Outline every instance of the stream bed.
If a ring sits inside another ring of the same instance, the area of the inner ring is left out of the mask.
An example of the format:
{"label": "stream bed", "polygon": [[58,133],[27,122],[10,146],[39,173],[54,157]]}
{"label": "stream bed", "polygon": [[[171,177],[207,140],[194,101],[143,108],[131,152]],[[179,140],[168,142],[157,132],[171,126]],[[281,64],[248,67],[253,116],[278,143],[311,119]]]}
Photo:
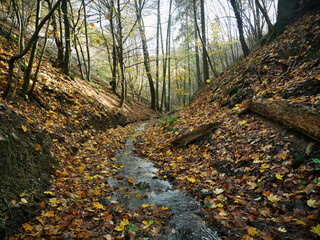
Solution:
{"label": "stream bed", "polygon": [[[135,131],[126,141],[125,145],[121,152],[116,155],[116,163],[123,165],[124,167],[118,170],[117,174],[119,178],[111,179],[107,183],[112,187],[116,187],[115,194],[113,199],[123,204],[127,208],[133,210],[139,209],[142,204],[154,204],[158,206],[164,206],[169,208],[174,213],[169,221],[169,225],[171,229],[166,236],[161,236],[161,239],[176,240],[221,240],[218,236],[216,232],[207,227],[199,215],[201,208],[201,204],[191,197],[186,195],[178,190],[174,190],[171,184],[167,181],[157,179],[156,174],[158,170],[152,163],[135,155],[134,141],[137,136],[141,135],[146,124],[141,124]],[[142,186],[148,186],[146,189],[142,188],[133,188],[126,179],[133,177],[133,183]],[[142,195],[146,197],[136,197]]]}

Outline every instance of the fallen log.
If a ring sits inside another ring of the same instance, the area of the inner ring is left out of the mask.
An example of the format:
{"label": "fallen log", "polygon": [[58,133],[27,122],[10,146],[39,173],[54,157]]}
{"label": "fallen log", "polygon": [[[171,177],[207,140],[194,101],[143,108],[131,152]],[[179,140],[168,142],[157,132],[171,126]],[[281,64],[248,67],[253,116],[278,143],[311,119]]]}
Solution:
{"label": "fallen log", "polygon": [[279,122],[290,128],[294,129],[308,136],[318,142],[320,142],[320,111],[302,105],[297,103],[291,103],[283,101],[272,101],[258,100],[250,102],[248,108],[252,111],[261,115],[269,119],[274,121]]}
{"label": "fallen log", "polygon": [[198,138],[206,135],[210,133],[219,126],[222,124],[220,122],[216,122],[214,123],[204,124],[196,128],[191,131],[185,133],[179,136],[174,140],[172,142],[173,145],[177,147],[182,147],[187,145]]}

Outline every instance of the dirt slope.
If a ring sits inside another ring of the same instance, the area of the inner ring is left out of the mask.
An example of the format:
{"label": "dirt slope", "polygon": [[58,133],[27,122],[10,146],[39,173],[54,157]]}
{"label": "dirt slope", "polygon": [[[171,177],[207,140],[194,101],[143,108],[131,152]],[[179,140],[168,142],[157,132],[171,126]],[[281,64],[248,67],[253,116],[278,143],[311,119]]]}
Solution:
{"label": "dirt slope", "polygon": [[[225,239],[315,239],[320,236],[320,188],[320,145],[316,142],[318,131],[313,139],[282,124],[266,114],[267,119],[251,111],[250,103],[263,101],[267,103],[283,103],[291,105],[294,112],[296,108],[302,107],[315,114],[320,114],[320,12],[312,12],[291,25],[276,41],[256,49],[248,57],[237,63],[199,92],[192,103],[186,108],[175,114],[151,125],[139,143],[141,153],[145,155],[159,167],[163,168],[159,175],[166,179],[170,179],[176,186],[197,197],[203,202],[203,214],[211,225],[219,228],[220,236]],[[215,131],[183,147],[175,147],[171,144],[176,138],[204,124],[218,122],[222,123]],[[319,125],[320,117],[313,122],[307,122],[300,115],[300,122],[310,126]],[[280,115],[287,112],[279,112],[279,120],[285,119]]]}

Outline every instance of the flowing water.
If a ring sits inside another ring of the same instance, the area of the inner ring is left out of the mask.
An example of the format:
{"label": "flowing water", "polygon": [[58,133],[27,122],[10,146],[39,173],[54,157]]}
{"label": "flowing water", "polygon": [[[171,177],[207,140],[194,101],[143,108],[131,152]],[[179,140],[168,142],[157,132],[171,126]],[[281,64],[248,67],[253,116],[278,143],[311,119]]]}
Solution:
{"label": "flowing water", "polygon": [[[121,152],[116,155],[116,162],[125,166],[117,172],[119,178],[109,180],[108,182],[111,187],[117,187],[115,191],[115,200],[124,204],[124,206],[132,210],[139,209],[142,204],[155,204],[158,206],[164,206],[170,208],[173,213],[170,223],[171,232],[170,230],[166,236],[162,236],[161,239],[176,240],[220,240],[216,232],[205,226],[202,219],[198,215],[201,208],[201,204],[191,197],[184,194],[178,190],[172,189],[172,185],[167,181],[156,179],[156,173],[158,170],[152,163],[134,155],[135,148],[133,143],[136,137],[141,134],[146,124],[141,124],[135,131],[126,141],[125,145]],[[142,188],[135,189],[129,184],[127,180],[129,177],[133,177],[134,184],[140,184],[144,186],[148,186],[146,189]],[[147,196],[145,197],[140,197],[138,196]]]}

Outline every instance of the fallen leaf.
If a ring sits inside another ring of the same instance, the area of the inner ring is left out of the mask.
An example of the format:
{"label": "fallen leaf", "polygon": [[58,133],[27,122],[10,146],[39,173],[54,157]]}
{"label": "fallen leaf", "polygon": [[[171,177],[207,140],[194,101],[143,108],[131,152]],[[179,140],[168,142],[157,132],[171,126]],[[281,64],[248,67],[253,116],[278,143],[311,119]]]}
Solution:
{"label": "fallen leaf", "polygon": [[283,233],[286,233],[288,231],[283,227],[279,227],[278,230],[279,231]]}
{"label": "fallen leaf", "polygon": [[267,197],[268,199],[268,200],[274,203],[279,202],[277,201],[281,201],[280,200],[279,196],[271,194]]}
{"label": "fallen leaf", "polygon": [[254,236],[259,235],[259,231],[258,233],[257,228],[253,227],[249,227],[248,229],[248,233],[250,236]]}
{"label": "fallen leaf", "polygon": [[313,199],[309,199],[307,202],[308,206],[313,208],[317,208],[317,201]]}
{"label": "fallen leaf", "polygon": [[320,236],[320,224],[316,225],[318,226],[312,228],[315,233],[319,236]]}
{"label": "fallen leaf", "polygon": [[29,223],[25,223],[21,225],[23,226],[23,228],[27,231],[32,231],[34,229]]}
{"label": "fallen leaf", "polygon": [[284,179],[282,179],[283,177],[284,176],[279,173],[276,173],[275,175],[277,179],[282,180]]}
{"label": "fallen leaf", "polygon": [[196,179],[189,177],[187,177],[187,180],[193,183],[196,182]]}
{"label": "fallen leaf", "polygon": [[94,204],[94,208],[99,209],[104,209],[103,205],[98,202],[94,202],[93,206]]}
{"label": "fallen leaf", "polygon": [[133,184],[133,178],[131,176],[128,180],[129,183]]}
{"label": "fallen leaf", "polygon": [[26,133],[27,132],[27,128],[23,125],[21,125],[21,127],[24,133],[25,132]]}
{"label": "fallen leaf", "polygon": [[82,166],[79,166],[79,172],[82,173],[85,169],[86,167],[84,165],[80,165]]}
{"label": "fallen leaf", "polygon": [[40,144],[39,144],[35,146],[35,150],[38,151],[40,150]]}

